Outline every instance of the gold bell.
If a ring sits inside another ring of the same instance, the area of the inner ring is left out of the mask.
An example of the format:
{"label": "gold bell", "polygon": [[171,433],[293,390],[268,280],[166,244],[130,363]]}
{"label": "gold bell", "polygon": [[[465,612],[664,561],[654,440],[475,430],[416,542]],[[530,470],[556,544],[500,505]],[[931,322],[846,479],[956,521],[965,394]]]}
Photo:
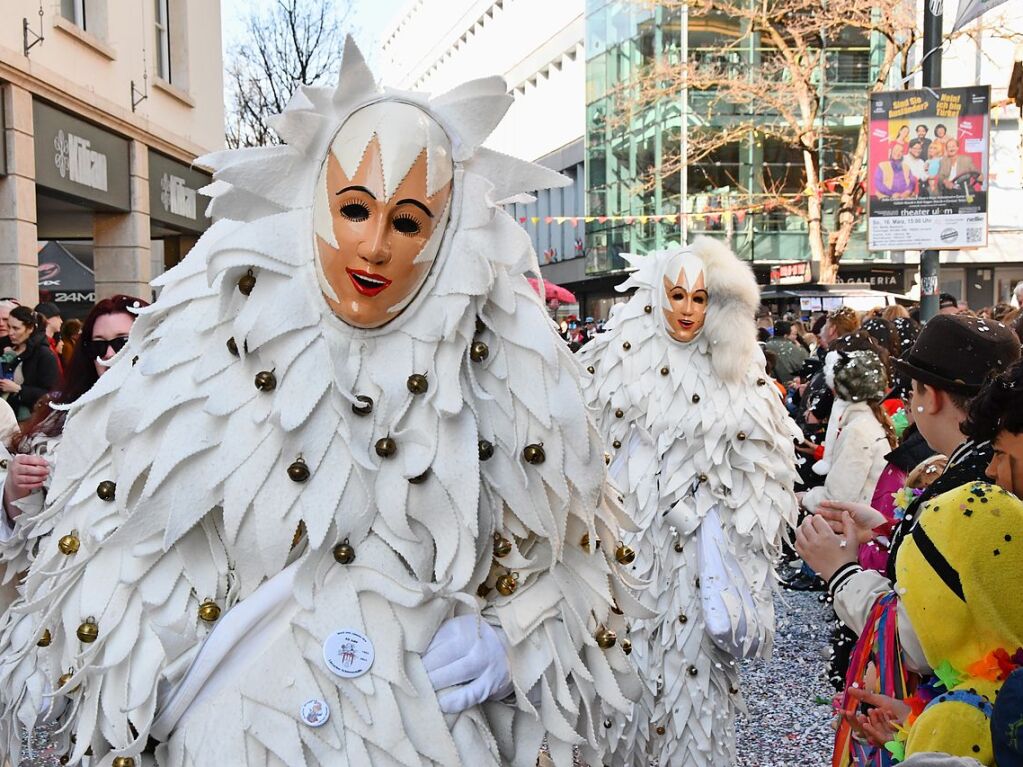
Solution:
{"label": "gold bell", "polygon": [[361,405],[353,404],[352,407],[352,411],[357,415],[363,416],[368,415],[372,412],[374,402],[373,399],[365,395],[357,395],[356,399]]}
{"label": "gold bell", "polygon": [[766,385],[766,380],[763,378],[758,378],[756,382],[757,386],[762,386]]}
{"label": "gold bell", "polygon": [[105,480],[100,482],[97,488],[97,494],[100,499],[109,502],[115,500],[116,485],[113,481]]}
{"label": "gold bell", "polygon": [[693,394],[691,399],[694,404],[696,404],[700,402],[701,398],[699,394]]}
{"label": "gold bell", "polygon": [[528,463],[534,465],[542,464],[545,460],[545,451],[544,451],[541,443],[527,445],[524,449],[523,454],[524,460]]}
{"label": "gold bell", "polygon": [[73,532],[63,536],[58,540],[58,548],[62,554],[69,556],[78,552],[80,548],[80,542],[77,536]]}
{"label": "gold bell", "polygon": [[664,735],[666,731],[666,728],[662,725],[656,727],[656,734],[659,735]]}
{"label": "gold bell", "polygon": [[428,380],[425,375],[416,373],[409,376],[407,380],[407,387],[410,392],[415,395],[423,394],[427,392],[429,388]]}
{"label": "gold bell", "polygon": [[[69,668],[68,672],[64,673],[58,678],[57,687],[60,688],[64,687],[70,681],[74,675],[74,668]],[[76,685],[75,687],[67,691],[67,695],[78,690],[80,685]]]}
{"label": "gold bell", "polygon": [[276,377],[272,371],[261,371],[254,377],[254,382],[257,389],[264,392],[268,392],[272,391],[276,388],[277,382]]}
{"label": "gold bell", "polygon": [[502,558],[511,553],[513,547],[511,542],[498,533],[494,533],[493,554],[497,558]]}
{"label": "gold bell", "polygon": [[585,533],[582,537],[579,542],[580,547],[585,551],[588,552],[590,551],[590,541],[589,534]]}
{"label": "gold bell", "polygon": [[619,542],[615,552],[616,561],[623,565],[628,565],[635,561],[636,555],[635,551],[629,546]]}
{"label": "gold bell", "polygon": [[480,461],[487,461],[494,455],[494,447],[492,443],[484,439],[480,439],[478,445],[478,455]]}
{"label": "gold bell", "polygon": [[115,757],[112,763],[112,767],[135,767],[135,761],[133,757],[119,756],[120,757]]}
{"label": "gold bell", "polygon": [[94,618],[89,617],[79,626],[76,633],[81,642],[89,644],[95,642],[98,637],[98,627]]}
{"label": "gold bell", "polygon": [[737,439],[741,441],[743,441],[747,439],[747,434],[744,432],[740,431],[737,435]]}
{"label": "gold bell", "polygon": [[623,410],[619,408],[615,410],[614,414],[616,418],[623,418],[624,414]]}
{"label": "gold bell", "polygon": [[626,638],[621,641],[621,647],[623,651],[626,655],[630,655],[632,651],[632,643],[630,639]]}
{"label": "gold bell", "polygon": [[42,647],[47,647],[52,643],[52,637],[50,632],[48,629],[44,629],[44,631],[41,636],[37,643],[37,646]]}
{"label": "gold bell", "polygon": [[626,351],[630,350],[631,348],[631,344],[629,341],[625,341],[622,346],[622,348]]}
{"label": "gold bell", "polygon": [[663,376],[667,376],[670,372],[669,368],[665,366],[660,369],[660,374]]}
{"label": "gold bell", "polygon": [[290,479],[297,483],[302,483],[308,480],[310,473],[308,467],[302,458],[300,457],[287,467],[287,472]]}
{"label": "gold bell", "polygon": [[385,437],[378,440],[375,444],[375,451],[377,455],[383,458],[388,458],[394,455],[397,451],[397,445],[394,439],[389,437]]}
{"label": "gold bell", "polygon": [[475,341],[470,348],[470,359],[474,362],[479,363],[485,361],[489,356],[489,348],[487,344],[480,341]]}
{"label": "gold bell", "polygon": [[349,543],[347,538],[333,548],[333,558],[340,564],[347,565],[353,562],[356,557],[354,548]]}
{"label": "gold bell", "polygon": [[205,622],[210,623],[217,621],[221,614],[221,609],[213,600],[208,598],[198,607],[198,617]]}
{"label": "gold bell", "polygon": [[591,365],[587,367],[587,372],[591,374],[595,374],[595,367]]}
{"label": "gold bell", "polygon": [[509,596],[515,592],[517,588],[518,577],[517,574],[508,572],[498,577],[496,581],[496,587],[499,593],[503,596]]}
{"label": "gold bell", "polygon": [[241,293],[246,296],[250,295],[256,283],[256,278],[251,268],[247,273],[240,278],[238,284],[238,288]]}
{"label": "gold bell", "polygon": [[676,542],[674,546],[674,550],[678,553],[679,553],[683,552],[684,546],[685,545],[681,542]]}
{"label": "gold bell", "polygon": [[620,440],[615,439],[612,443],[612,447],[615,449],[619,449],[621,448],[621,444]]}
{"label": "gold bell", "polygon": [[608,649],[612,647],[616,644],[617,638],[616,632],[603,626],[601,626],[597,631],[595,635],[596,642],[601,649]]}
{"label": "gold bell", "polygon": [[645,305],[644,308],[644,312],[648,314],[652,313],[652,306],[650,305]]}
{"label": "gold bell", "polygon": [[239,350],[236,342],[234,337],[230,337],[227,341],[226,344],[228,351],[234,356],[239,356]]}

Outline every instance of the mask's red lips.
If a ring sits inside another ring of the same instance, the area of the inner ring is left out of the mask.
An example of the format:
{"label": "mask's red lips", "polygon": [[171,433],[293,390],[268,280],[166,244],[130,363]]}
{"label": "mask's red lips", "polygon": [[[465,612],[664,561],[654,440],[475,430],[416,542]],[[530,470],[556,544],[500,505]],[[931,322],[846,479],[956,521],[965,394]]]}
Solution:
{"label": "mask's red lips", "polygon": [[350,268],[345,268],[353,284],[358,292],[369,297],[376,296],[390,285],[392,281],[380,275]]}
{"label": "mask's red lips", "polygon": [[680,319],[677,323],[684,329],[689,329],[696,323],[690,320]]}

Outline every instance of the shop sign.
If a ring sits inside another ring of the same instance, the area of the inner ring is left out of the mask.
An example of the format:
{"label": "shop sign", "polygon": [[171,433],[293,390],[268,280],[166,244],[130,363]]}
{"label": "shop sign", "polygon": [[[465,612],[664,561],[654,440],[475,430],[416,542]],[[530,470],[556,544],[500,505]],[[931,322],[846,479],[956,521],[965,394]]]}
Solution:
{"label": "shop sign", "polygon": [[209,226],[210,221],[206,214],[209,198],[197,191],[212,182],[210,176],[154,151],[149,151],[150,204],[151,220],[185,231],[201,233]]}
{"label": "shop sign", "polygon": [[129,145],[127,140],[36,100],[33,105],[36,172],[36,182],[38,186],[96,204],[103,208],[130,210]]}
{"label": "shop sign", "polygon": [[901,293],[905,290],[904,273],[900,270],[884,270],[873,269],[859,273],[840,273],[837,279],[838,284],[854,284],[865,285],[878,290]]}
{"label": "shop sign", "polygon": [[798,263],[782,264],[776,265],[771,267],[770,276],[770,284],[775,285],[783,285],[802,284],[809,283],[812,278],[811,266],[809,262],[796,262]]}

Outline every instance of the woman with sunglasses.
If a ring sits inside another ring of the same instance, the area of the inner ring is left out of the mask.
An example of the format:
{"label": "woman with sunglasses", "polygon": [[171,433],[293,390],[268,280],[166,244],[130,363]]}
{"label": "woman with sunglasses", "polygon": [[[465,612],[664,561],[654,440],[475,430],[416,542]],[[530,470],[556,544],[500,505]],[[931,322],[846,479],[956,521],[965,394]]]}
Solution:
{"label": "woman with sunglasses", "polygon": [[[7,543],[15,532],[13,521],[24,512],[33,513],[42,509],[53,468],[52,454],[62,436],[66,413],[62,410],[53,410],[49,404],[67,405],[75,401],[91,388],[106,370],[109,362],[124,346],[138,310],[149,304],[141,299],[125,295],[117,295],[98,302],[87,317],[82,327],[81,339],[66,369],[62,390],[36,410],[10,449],[14,456],[4,484],[2,504],[4,513],[0,515],[0,543]],[[31,547],[17,546],[0,548],[0,559],[7,561],[23,556]],[[25,560],[15,563],[21,570],[29,563]]]}

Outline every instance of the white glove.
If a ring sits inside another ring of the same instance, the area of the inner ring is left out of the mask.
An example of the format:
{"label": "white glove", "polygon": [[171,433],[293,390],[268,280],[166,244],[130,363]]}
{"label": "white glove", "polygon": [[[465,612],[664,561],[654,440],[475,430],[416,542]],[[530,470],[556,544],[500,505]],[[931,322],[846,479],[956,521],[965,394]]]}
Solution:
{"label": "white glove", "polygon": [[447,714],[454,714],[487,701],[507,697],[514,689],[511,679],[506,649],[501,633],[476,615],[464,615],[446,620],[439,628],[422,658],[425,667],[433,687],[438,693],[438,700],[442,711]]}

